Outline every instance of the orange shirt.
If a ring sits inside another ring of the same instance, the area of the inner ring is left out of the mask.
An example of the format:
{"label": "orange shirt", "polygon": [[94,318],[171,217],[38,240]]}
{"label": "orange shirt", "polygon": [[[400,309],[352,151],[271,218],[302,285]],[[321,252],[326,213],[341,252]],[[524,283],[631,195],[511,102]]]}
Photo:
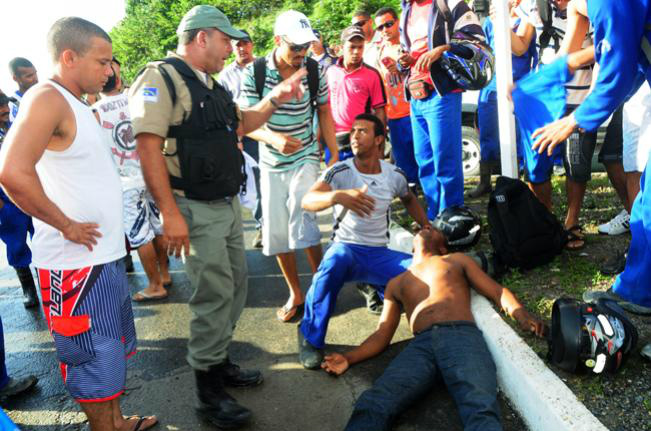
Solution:
{"label": "orange shirt", "polygon": [[401,78],[398,82],[388,71],[381,60],[384,58],[390,58],[396,62],[401,54],[399,42],[393,43],[387,41],[381,44],[378,51],[378,62],[377,64],[381,74],[387,98],[386,113],[388,119],[398,119],[410,115],[410,103],[405,99],[404,83]]}

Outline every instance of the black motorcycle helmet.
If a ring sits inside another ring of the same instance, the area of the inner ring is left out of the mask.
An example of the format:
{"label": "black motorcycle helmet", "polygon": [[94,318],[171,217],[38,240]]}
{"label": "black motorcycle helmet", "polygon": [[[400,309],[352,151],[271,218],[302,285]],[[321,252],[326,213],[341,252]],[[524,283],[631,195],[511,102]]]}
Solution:
{"label": "black motorcycle helmet", "polygon": [[446,239],[447,246],[453,249],[473,247],[479,241],[481,233],[481,221],[478,215],[468,208],[464,206],[455,206],[445,209],[433,222],[433,227],[442,232]]}
{"label": "black motorcycle helmet", "polygon": [[638,338],[638,333],[636,328],[616,302],[602,298],[595,303],[584,303],[568,298],[560,298],[554,302],[552,312],[552,322],[551,333],[548,340],[549,344],[548,360],[563,370],[571,372],[578,372],[589,370],[597,374],[607,371],[614,372],[619,369],[631,351],[635,348]]}

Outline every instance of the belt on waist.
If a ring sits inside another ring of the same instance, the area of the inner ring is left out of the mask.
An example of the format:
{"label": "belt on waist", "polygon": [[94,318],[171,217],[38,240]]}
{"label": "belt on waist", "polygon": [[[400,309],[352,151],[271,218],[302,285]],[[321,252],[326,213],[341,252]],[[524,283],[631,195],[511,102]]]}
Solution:
{"label": "belt on waist", "polygon": [[477,327],[476,323],[471,321],[460,320],[458,321],[452,321],[440,322],[434,323],[425,329],[415,332],[414,331],[414,335],[420,335],[429,331],[435,327],[449,327],[466,326]]}

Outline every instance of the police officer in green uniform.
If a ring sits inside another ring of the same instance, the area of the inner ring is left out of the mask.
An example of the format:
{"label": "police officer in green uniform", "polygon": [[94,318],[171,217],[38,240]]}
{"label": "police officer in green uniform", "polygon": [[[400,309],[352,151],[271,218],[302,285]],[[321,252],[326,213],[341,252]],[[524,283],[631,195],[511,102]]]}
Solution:
{"label": "police officer in green uniform", "polygon": [[224,386],[253,386],[262,383],[262,374],[256,370],[243,370],[228,360],[228,349],[234,328],[244,306],[247,292],[247,272],[240,205],[237,196],[244,179],[241,154],[237,147],[238,136],[251,132],[264,124],[278,106],[302,95],[303,89],[300,83],[306,72],[302,69],[280,84],[252,109],[240,110],[226,90],[213,79],[212,75],[221,71],[232,51],[231,40],[245,38],[245,34],[233,28],[225,15],[213,6],[201,5],[193,8],[184,16],[177,30],[179,41],[176,52],[170,52],[165,60],[149,63],[130,89],[129,102],[137,148],[145,180],[162,214],[164,235],[170,254],[187,256],[186,269],[193,291],[189,304],[192,313],[187,360],[195,372],[200,415],[219,427],[240,427],[249,421],[252,413],[225,392]]}

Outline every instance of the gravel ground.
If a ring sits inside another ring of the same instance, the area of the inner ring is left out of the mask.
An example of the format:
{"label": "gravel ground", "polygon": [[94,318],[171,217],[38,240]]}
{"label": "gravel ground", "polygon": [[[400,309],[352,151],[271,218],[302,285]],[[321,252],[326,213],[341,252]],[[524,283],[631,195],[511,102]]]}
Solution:
{"label": "gravel ground", "polygon": [[[551,310],[554,300],[564,296],[580,299],[585,290],[607,290],[616,278],[604,276],[599,272],[600,265],[618,250],[625,249],[630,241],[629,234],[614,237],[598,235],[597,226],[609,220],[622,210],[621,204],[610,187],[605,174],[595,173],[588,187],[580,220],[586,234],[586,247],[579,251],[564,252],[548,265],[526,272],[510,272],[500,282],[512,289],[528,309],[536,313],[547,322],[551,322]],[[640,356],[638,350],[651,341],[651,317],[629,315],[640,333],[638,346],[618,373],[603,375],[585,374],[579,375],[567,373],[550,365],[551,369],[557,374],[596,417],[612,431],[651,431],[651,363]],[[563,221],[566,209],[564,199],[564,177],[554,177],[554,212]],[[484,233],[488,232],[486,217],[487,196],[467,201],[468,206],[482,215]],[[548,349],[545,341],[525,335],[524,339],[542,359],[546,358]],[[480,250],[491,250],[488,234],[484,234],[476,248]],[[409,221],[396,206],[395,219],[404,226],[409,226]],[[466,190],[475,186],[476,180],[466,181]]]}

